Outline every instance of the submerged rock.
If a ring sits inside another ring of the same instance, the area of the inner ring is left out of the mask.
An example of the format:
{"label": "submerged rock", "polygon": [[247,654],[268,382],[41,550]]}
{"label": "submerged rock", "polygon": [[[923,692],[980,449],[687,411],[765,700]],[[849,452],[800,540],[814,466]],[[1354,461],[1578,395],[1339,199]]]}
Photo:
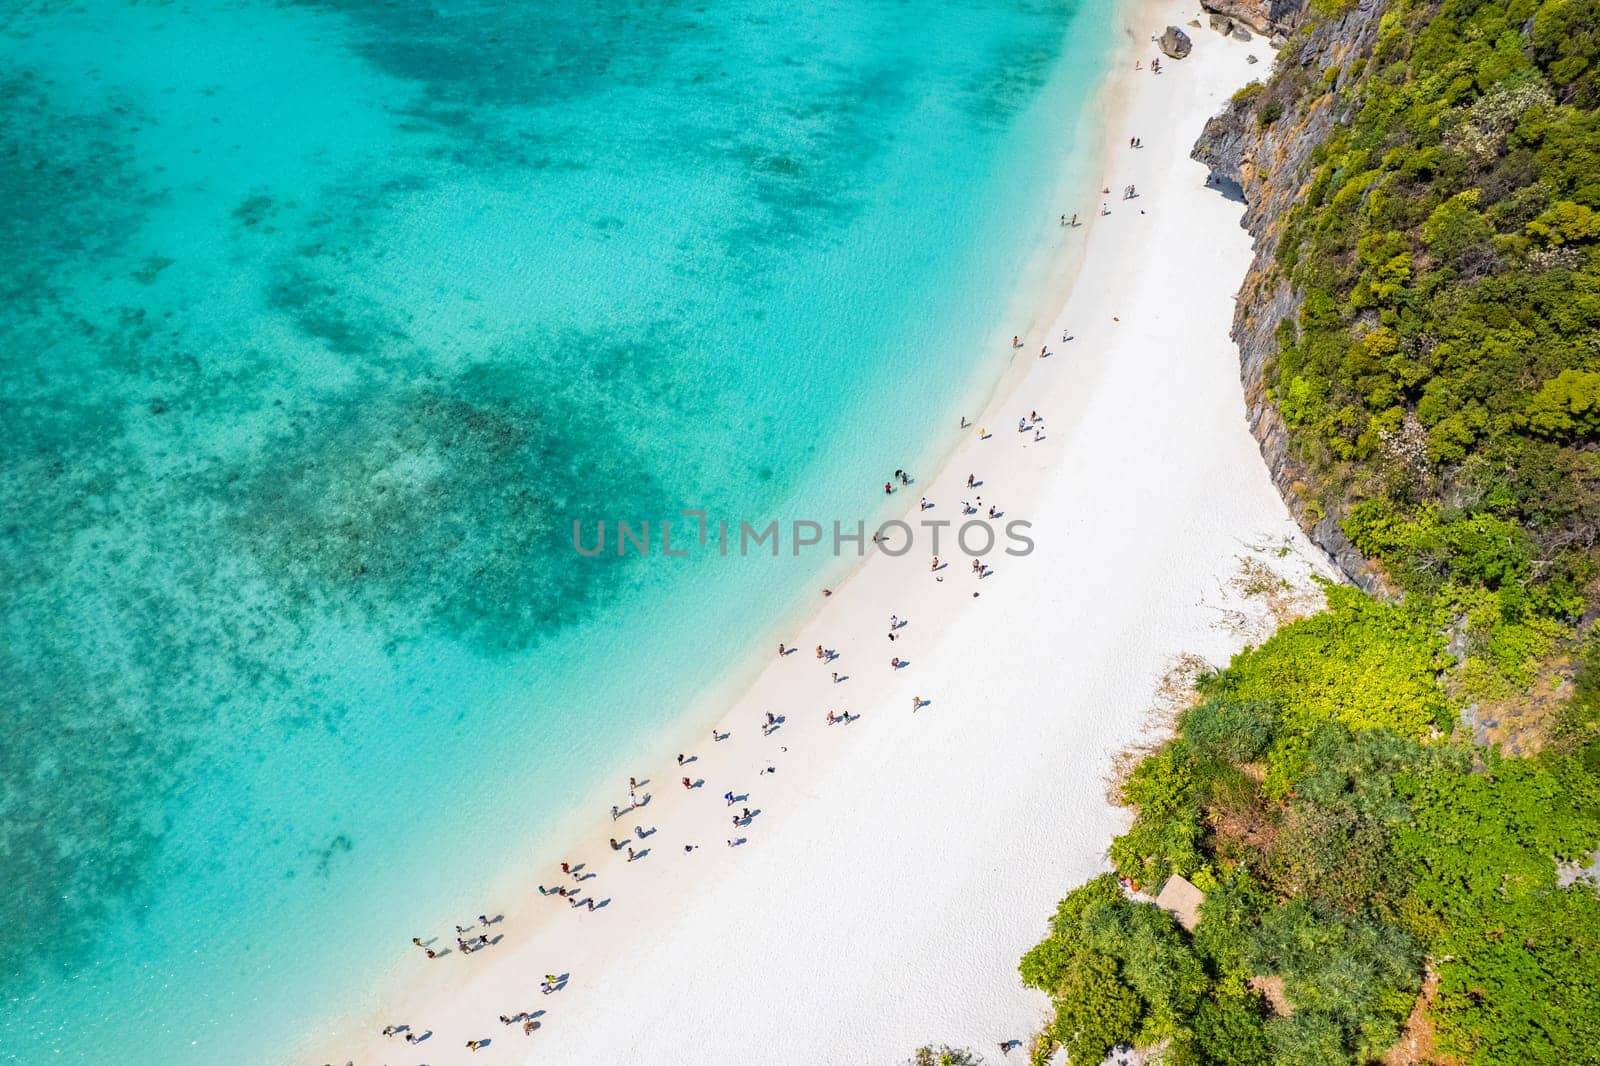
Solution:
{"label": "submerged rock", "polygon": [[1159,40],[1159,46],[1166,55],[1174,59],[1181,59],[1187,56],[1192,49],[1192,44],[1187,34],[1179,27],[1169,25]]}

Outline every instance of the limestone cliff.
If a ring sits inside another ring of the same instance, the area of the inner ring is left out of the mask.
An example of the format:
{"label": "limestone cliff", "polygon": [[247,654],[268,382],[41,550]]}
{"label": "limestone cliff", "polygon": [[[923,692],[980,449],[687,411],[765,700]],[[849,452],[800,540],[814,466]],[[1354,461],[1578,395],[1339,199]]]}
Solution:
{"label": "limestone cliff", "polygon": [[[1239,345],[1248,420],[1275,482],[1298,521],[1350,579],[1369,591],[1376,591],[1378,580],[1340,531],[1338,514],[1320,515],[1302,495],[1301,471],[1290,450],[1286,430],[1267,394],[1263,373],[1276,352],[1279,324],[1298,315],[1301,299],[1276,267],[1278,245],[1289,210],[1300,197],[1308,180],[1312,153],[1335,124],[1346,119],[1341,91],[1349,80],[1359,76],[1374,45],[1385,0],[1362,0],[1343,15],[1321,20],[1289,39],[1278,53],[1271,79],[1238,93],[1229,107],[1209,122],[1191,154],[1207,165],[1224,189],[1238,189],[1247,203],[1243,224],[1255,238],[1255,256],[1237,296],[1232,334]],[[1281,4],[1273,1],[1271,9],[1294,7],[1273,17],[1298,22],[1305,0]]]}

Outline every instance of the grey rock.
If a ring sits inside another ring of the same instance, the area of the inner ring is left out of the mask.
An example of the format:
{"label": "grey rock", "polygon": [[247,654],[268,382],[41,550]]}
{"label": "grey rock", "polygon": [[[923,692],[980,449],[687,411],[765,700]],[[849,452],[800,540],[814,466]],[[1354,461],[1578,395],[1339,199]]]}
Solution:
{"label": "grey rock", "polygon": [[1247,54],[1246,59],[1247,64],[1255,64],[1259,62],[1257,57],[1253,54]]}
{"label": "grey rock", "polygon": [[1305,0],[1201,0],[1201,6],[1205,11],[1227,17],[1234,23],[1243,24],[1258,34],[1267,35],[1274,33],[1286,34],[1296,28],[1303,18],[1306,5]]}
{"label": "grey rock", "polygon": [[1232,20],[1229,16],[1216,12],[1210,12],[1208,21],[1211,29],[1225,36],[1231,33],[1234,25]]}
{"label": "grey rock", "polygon": [[1270,47],[1277,49],[1281,49],[1287,43],[1287,39],[1282,33],[1273,34],[1269,40]]}
{"label": "grey rock", "polygon": [[1248,29],[1241,25],[1235,25],[1232,30],[1230,36],[1237,40],[1247,42],[1253,39],[1252,35]]}
{"label": "grey rock", "polygon": [[1160,38],[1158,43],[1162,51],[1169,57],[1175,59],[1181,59],[1187,56],[1192,49],[1192,42],[1186,33],[1179,27],[1169,25]]}

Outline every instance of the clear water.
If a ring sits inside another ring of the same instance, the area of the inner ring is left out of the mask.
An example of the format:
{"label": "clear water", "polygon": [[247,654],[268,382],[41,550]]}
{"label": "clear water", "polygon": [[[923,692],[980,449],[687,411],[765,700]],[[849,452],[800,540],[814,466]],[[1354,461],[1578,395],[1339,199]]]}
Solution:
{"label": "clear water", "polygon": [[889,469],[929,462],[1008,357],[989,342],[1026,259],[1056,215],[1062,160],[1090,141],[1079,112],[1111,46],[1104,1],[606,2],[0,2],[0,1062],[279,1062],[312,1021],[358,1004],[417,933],[477,914],[473,890],[550,842],[579,799],[687,714],[696,691],[732,675],[840,564],[828,559],[575,558],[572,519],[657,519],[689,506],[734,519],[870,517]]}

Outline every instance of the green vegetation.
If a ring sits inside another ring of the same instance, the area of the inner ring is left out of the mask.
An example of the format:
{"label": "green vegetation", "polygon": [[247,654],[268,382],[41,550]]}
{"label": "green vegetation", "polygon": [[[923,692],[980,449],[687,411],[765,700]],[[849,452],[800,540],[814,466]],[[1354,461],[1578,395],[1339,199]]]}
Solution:
{"label": "green vegetation", "polygon": [[[1206,893],[1194,933],[1105,874],[1067,894],[1044,941],[1021,960],[1023,981],[1052,995],[1056,1011],[1035,1058],[1063,1046],[1072,1062],[1096,1062],[1117,1045],[1162,1046],[1171,1063],[1321,1064],[1378,1060],[1405,1035],[1402,1061],[1474,1064],[1592,1062],[1600,1043],[1600,899],[1591,883],[1560,877],[1558,864],[1586,865],[1600,846],[1600,637],[1585,632],[1600,603],[1600,74],[1600,11],[1595,0],[1391,0],[1372,57],[1348,65],[1347,116],[1320,145],[1279,247],[1279,265],[1304,301],[1297,321],[1284,324],[1266,383],[1289,431],[1313,514],[1331,514],[1387,580],[1386,600],[1330,587],[1326,612],[1290,625],[1197,684],[1198,702],[1178,719],[1174,737],[1132,767],[1120,789],[1136,820],[1110,847],[1117,876],[1151,894],[1176,873]],[[1272,80],[1235,96],[1263,124],[1290,125],[1332,85],[1294,64],[1295,40]],[[1510,722],[1506,745],[1476,743],[1464,713]]]}
{"label": "green vegetation", "polygon": [[[1557,861],[1584,861],[1600,844],[1600,779],[1580,756],[1553,746],[1534,758],[1506,758],[1440,731],[1437,711],[1450,703],[1436,676],[1441,641],[1415,606],[1384,605],[1346,589],[1330,589],[1328,612],[1291,625],[1199,685],[1204,700],[1180,717],[1175,737],[1136,765],[1124,784],[1123,799],[1138,809],[1135,823],[1110,851],[1119,875],[1150,891],[1176,872],[1207,892],[1192,938],[1164,910],[1130,899],[1109,873],[1069,893],[1053,919],[1050,936],[1020,962],[1023,981],[1052,994],[1057,1010],[1047,1036],[1076,1062],[1096,1062],[1113,1046],[1169,1041],[1169,1060],[1181,1063],[1337,1063],[1376,1059],[1400,1036],[1430,970],[1437,980],[1426,1006],[1439,1059],[1476,1063],[1584,1061],[1600,1043],[1600,900],[1588,885],[1560,886]],[[1283,1007],[1275,1012],[1262,990],[1275,988]]]}
{"label": "green vegetation", "polygon": [[1279,251],[1281,266],[1304,299],[1299,321],[1286,324],[1266,381],[1310,476],[1310,492],[1324,513],[1341,514],[1356,545],[1383,565],[1400,588],[1432,594],[1481,585],[1506,596],[1511,615],[1576,616],[1596,575],[1592,551],[1600,525],[1600,231],[1600,9],[1593,0],[1504,0],[1436,3],[1396,0],[1382,18],[1375,54],[1350,92],[1357,98],[1348,125],[1337,125],[1317,150],[1305,194],[1290,215]]}
{"label": "green vegetation", "polygon": [[907,1066],[980,1066],[982,1060],[969,1050],[964,1048],[956,1048],[944,1045],[929,1045],[916,1049]]}

